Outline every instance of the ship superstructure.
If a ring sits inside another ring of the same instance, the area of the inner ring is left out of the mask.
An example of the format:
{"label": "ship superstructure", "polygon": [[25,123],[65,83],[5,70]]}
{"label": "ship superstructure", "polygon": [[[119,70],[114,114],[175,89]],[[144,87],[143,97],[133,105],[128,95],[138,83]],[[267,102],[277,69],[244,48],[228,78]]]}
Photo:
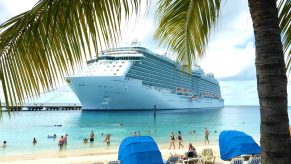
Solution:
{"label": "ship superstructure", "polygon": [[205,74],[203,70],[199,67],[195,67],[190,74],[181,68],[183,67],[168,58],[157,54],[143,47],[125,47],[106,50],[100,53],[98,58],[87,61],[87,68],[80,74],[66,78],[69,85],[81,102],[83,110],[150,110],[154,108],[161,109],[203,108],[219,108],[224,106],[224,101],[221,96],[220,86],[213,74]]}

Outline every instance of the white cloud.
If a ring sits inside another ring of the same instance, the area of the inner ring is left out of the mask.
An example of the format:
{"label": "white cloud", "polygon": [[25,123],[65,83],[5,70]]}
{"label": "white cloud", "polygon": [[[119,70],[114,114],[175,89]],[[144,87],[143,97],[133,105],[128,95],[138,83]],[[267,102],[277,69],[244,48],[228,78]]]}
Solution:
{"label": "white cloud", "polygon": [[[247,4],[243,1],[228,1],[222,6],[221,11],[220,22],[217,27],[214,33],[212,33],[211,40],[209,44],[208,48],[206,52],[206,57],[200,61],[200,64],[206,71],[214,73],[216,77],[220,78],[224,77],[233,76],[239,73],[244,70],[248,67],[252,67],[255,62],[255,55],[254,40],[252,24]],[[234,6],[238,10],[233,10]]]}
{"label": "white cloud", "polygon": [[1,4],[0,2],[1,7],[0,8],[6,9],[4,10],[9,13],[6,13],[8,14],[4,16],[7,18],[3,18],[1,19],[7,20],[11,18],[13,16],[15,16],[26,11],[31,9],[39,0],[1,0]]}

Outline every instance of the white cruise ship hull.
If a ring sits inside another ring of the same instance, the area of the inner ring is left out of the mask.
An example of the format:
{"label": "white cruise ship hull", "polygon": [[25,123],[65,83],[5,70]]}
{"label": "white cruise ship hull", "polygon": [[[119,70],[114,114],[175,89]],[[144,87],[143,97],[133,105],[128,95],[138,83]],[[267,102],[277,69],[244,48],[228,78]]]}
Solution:
{"label": "white cruise ship hull", "polygon": [[115,77],[113,76],[99,77],[97,76],[88,77],[69,77],[69,85],[79,99],[82,105],[82,110],[153,110],[155,103],[156,105],[156,109],[160,110],[169,109],[181,109],[204,108],[220,108],[224,106],[224,102],[223,99],[207,98],[203,98],[193,99],[189,96],[179,95],[168,90],[143,85],[141,80],[129,79],[122,76]]}

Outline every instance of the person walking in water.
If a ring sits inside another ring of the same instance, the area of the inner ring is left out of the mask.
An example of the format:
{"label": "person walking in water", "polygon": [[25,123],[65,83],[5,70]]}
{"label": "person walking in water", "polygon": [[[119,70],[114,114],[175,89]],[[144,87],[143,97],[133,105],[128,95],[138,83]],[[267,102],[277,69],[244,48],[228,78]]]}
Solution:
{"label": "person walking in water", "polygon": [[209,135],[210,133],[208,129],[206,127],[204,131],[205,137],[205,143],[206,145],[206,141],[209,145]]}
{"label": "person walking in water", "polygon": [[34,146],[37,142],[37,141],[34,137],[33,139],[33,142],[32,142]]}
{"label": "person walking in water", "polygon": [[179,148],[178,146],[179,150],[181,146],[183,149],[184,147],[182,144],[182,138],[181,131],[178,131],[178,138]]}
{"label": "person walking in water", "polygon": [[64,141],[64,137],[62,135],[58,142],[58,145],[61,151],[63,149]]}
{"label": "person walking in water", "polygon": [[94,138],[95,136],[93,131],[91,131],[90,136],[90,142],[94,142]]}
{"label": "person walking in water", "polygon": [[172,147],[172,145],[175,150],[175,143],[174,145],[175,140],[174,133],[175,132],[171,131],[170,140],[170,145],[169,149],[173,148]]}
{"label": "person walking in water", "polygon": [[66,146],[67,145],[68,135],[69,134],[65,134],[64,137],[64,145]]}

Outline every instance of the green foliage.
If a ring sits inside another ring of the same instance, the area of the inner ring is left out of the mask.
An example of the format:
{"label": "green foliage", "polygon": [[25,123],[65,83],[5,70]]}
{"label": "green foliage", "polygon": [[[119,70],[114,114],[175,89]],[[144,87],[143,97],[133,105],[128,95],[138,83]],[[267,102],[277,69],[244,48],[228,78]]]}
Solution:
{"label": "green foliage", "polygon": [[107,47],[116,45],[120,40],[120,26],[122,20],[128,20],[129,17],[140,13],[140,0],[116,0],[112,1],[104,0],[40,0],[32,9],[14,17],[0,25],[0,78],[5,97],[5,101],[7,105],[18,105],[14,102],[22,102],[25,97],[39,94],[42,91],[46,91],[56,87],[61,79],[73,71],[75,66],[80,66],[86,55],[97,56],[97,52],[104,46]]}
{"label": "green foliage", "polygon": [[210,31],[216,23],[217,21],[220,9],[220,0],[160,0],[158,3],[157,18],[158,24],[159,22],[158,28],[155,34],[155,39],[159,40],[160,44],[165,47],[172,51],[176,52],[178,56],[177,61],[182,63],[187,66],[187,67],[190,72],[191,68],[192,62],[196,60],[197,58],[202,57],[205,52],[206,46],[209,40]]}
{"label": "green foliage", "polygon": [[289,0],[281,0],[279,3],[279,18],[280,22],[279,24],[281,31],[281,38],[283,46],[283,49],[286,56],[286,63],[288,72],[290,73],[291,69],[291,56],[290,52],[291,48],[291,27],[290,29],[291,23],[291,15],[290,17],[291,11],[291,1]]}

